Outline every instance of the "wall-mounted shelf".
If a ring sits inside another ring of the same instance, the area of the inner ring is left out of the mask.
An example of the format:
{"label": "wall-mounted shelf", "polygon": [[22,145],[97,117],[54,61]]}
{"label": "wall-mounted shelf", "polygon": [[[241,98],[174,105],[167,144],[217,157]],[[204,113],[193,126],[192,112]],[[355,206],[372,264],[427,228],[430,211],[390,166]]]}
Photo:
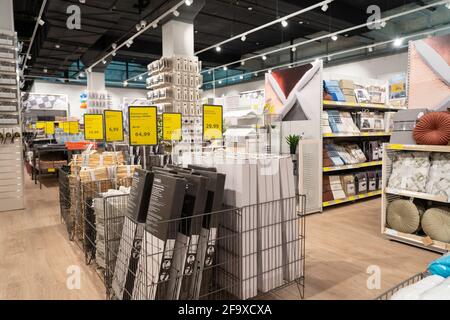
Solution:
{"label": "wall-mounted shelf", "polygon": [[364,168],[369,167],[382,165],[382,161],[370,161],[372,162],[367,162],[356,164],[339,166],[325,167],[323,168],[323,172],[329,172],[338,171],[355,169],[360,168]]}
{"label": "wall-mounted shelf", "polygon": [[381,190],[375,190],[377,191],[373,191],[366,193],[350,196],[342,199],[338,199],[330,201],[323,202],[322,206],[325,207],[327,207],[343,203],[354,201],[371,197],[376,196],[381,194]]}

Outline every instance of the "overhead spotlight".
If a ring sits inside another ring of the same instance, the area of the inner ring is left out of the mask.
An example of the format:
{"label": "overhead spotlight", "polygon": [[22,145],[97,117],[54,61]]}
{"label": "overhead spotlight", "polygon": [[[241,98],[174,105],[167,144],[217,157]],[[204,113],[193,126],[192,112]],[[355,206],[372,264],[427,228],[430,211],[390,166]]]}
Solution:
{"label": "overhead spotlight", "polygon": [[242,76],[241,74],[239,78],[241,79],[239,80],[241,80],[245,79],[244,78],[243,74]]}
{"label": "overhead spotlight", "polygon": [[192,5],[193,1],[194,0],[185,0],[185,5],[188,6]]}
{"label": "overhead spotlight", "polygon": [[258,72],[255,72],[254,75],[256,78],[258,76]]}
{"label": "overhead spotlight", "polygon": [[123,84],[124,87],[128,86],[128,81],[124,81]]}
{"label": "overhead spotlight", "polygon": [[139,80],[143,80],[143,78],[141,74],[139,77]]}
{"label": "overhead spotlight", "polygon": [[446,8],[450,10],[450,0],[445,6]]}
{"label": "overhead spotlight", "polygon": [[265,55],[263,55],[262,58],[263,61],[266,61],[267,60],[267,56]]}
{"label": "overhead spotlight", "polygon": [[368,47],[368,52],[373,52],[373,47]]}
{"label": "overhead spotlight", "polygon": [[55,44],[55,48],[58,49],[60,48],[60,45],[59,44]]}
{"label": "overhead spotlight", "polygon": [[133,41],[131,38],[126,44],[126,45],[129,49],[133,43]]}
{"label": "overhead spotlight", "polygon": [[220,46],[217,46],[216,49],[217,52],[221,52],[221,50],[222,50]]}
{"label": "overhead spotlight", "polygon": [[222,84],[222,80],[220,80],[219,79],[218,84]]}
{"label": "overhead spotlight", "polygon": [[296,47],[292,47],[291,50],[293,52],[294,52],[298,49]]}
{"label": "overhead spotlight", "polygon": [[92,68],[88,68],[87,71],[91,73],[92,72]]}
{"label": "overhead spotlight", "polygon": [[271,74],[272,72],[271,68],[270,70],[269,68],[268,73]]}
{"label": "overhead spotlight", "polygon": [[241,66],[244,66],[245,65],[245,61],[241,61]]}
{"label": "overhead spotlight", "polygon": [[288,26],[288,22],[286,20],[282,20],[281,23],[282,27],[286,28]]}
{"label": "overhead spotlight", "polygon": [[138,32],[139,30],[140,32],[141,28],[140,24],[136,24],[135,27]]}
{"label": "overhead spotlight", "polygon": [[39,25],[42,26],[45,24],[45,21],[41,19],[39,19],[38,22]]}
{"label": "overhead spotlight", "polygon": [[158,26],[158,23],[156,22],[155,23],[154,22],[152,26],[155,30]]}
{"label": "overhead spotlight", "polygon": [[227,66],[224,66],[223,69],[223,71],[227,71],[228,70]]}
{"label": "overhead spotlight", "polygon": [[253,10],[253,7],[248,7],[248,10],[251,11]]}
{"label": "overhead spotlight", "polygon": [[241,41],[245,42],[243,41],[246,41],[246,35],[242,35],[241,40]]}
{"label": "overhead spotlight", "polygon": [[211,74],[211,70],[208,70],[208,74],[210,75]]}
{"label": "overhead spotlight", "polygon": [[302,21],[297,22],[300,24],[301,24],[305,23]]}
{"label": "overhead spotlight", "polygon": [[337,41],[338,37],[337,35],[332,35],[331,38],[333,41]]}
{"label": "overhead spotlight", "polygon": [[26,65],[24,65],[24,69],[28,69],[28,66]]}
{"label": "overhead spotlight", "polygon": [[45,73],[49,72],[48,71],[47,68],[44,68],[43,71]]}
{"label": "overhead spotlight", "polygon": [[116,51],[113,51],[111,54],[113,57],[116,56]]}
{"label": "overhead spotlight", "polygon": [[329,55],[327,58],[327,61],[331,61],[331,57]]}
{"label": "overhead spotlight", "polygon": [[395,47],[399,47],[401,44],[402,46],[403,40],[402,38],[396,38],[393,43],[393,44]]}
{"label": "overhead spotlight", "polygon": [[31,60],[32,56],[31,58],[31,55],[27,55],[27,59],[30,60]]}
{"label": "overhead spotlight", "polygon": [[111,49],[116,49],[117,48],[117,44],[116,43],[112,43],[111,47],[113,48]]}
{"label": "overhead spotlight", "polygon": [[85,3],[85,0],[79,0],[80,3],[83,4]]}
{"label": "overhead spotlight", "polygon": [[178,17],[180,15],[179,11],[175,10],[172,12],[175,17]]}
{"label": "overhead spotlight", "polygon": [[79,77],[83,78],[85,75],[83,72],[80,72]]}
{"label": "overhead spotlight", "polygon": [[141,20],[140,23],[141,28],[145,28],[147,25],[147,21],[145,20]]}
{"label": "overhead spotlight", "polygon": [[105,64],[108,62],[106,60],[102,60],[102,63]]}
{"label": "overhead spotlight", "polygon": [[288,68],[292,68],[292,65],[289,65]]}
{"label": "overhead spotlight", "polygon": [[327,11],[329,7],[328,4],[324,4],[321,8],[322,11],[325,12]]}

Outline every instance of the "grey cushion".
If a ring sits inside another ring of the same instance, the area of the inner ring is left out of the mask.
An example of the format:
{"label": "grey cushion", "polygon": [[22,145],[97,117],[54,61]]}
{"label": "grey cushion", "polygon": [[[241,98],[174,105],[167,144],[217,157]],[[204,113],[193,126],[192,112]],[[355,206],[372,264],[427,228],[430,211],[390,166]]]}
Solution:
{"label": "grey cushion", "polygon": [[422,225],[423,230],[431,239],[440,241],[450,243],[450,208],[442,207],[438,207],[434,208],[430,208],[423,214]]}
{"label": "grey cushion", "polygon": [[394,200],[388,205],[387,210],[386,218],[388,226],[395,230],[405,233],[414,233],[419,229],[420,225],[420,221],[421,213],[418,207],[412,202],[408,200]]}

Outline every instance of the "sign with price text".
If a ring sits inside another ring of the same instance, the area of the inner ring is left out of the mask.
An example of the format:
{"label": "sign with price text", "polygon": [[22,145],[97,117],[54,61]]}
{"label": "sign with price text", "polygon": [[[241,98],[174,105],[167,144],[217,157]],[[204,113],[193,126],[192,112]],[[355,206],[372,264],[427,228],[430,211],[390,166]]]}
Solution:
{"label": "sign with price text", "polygon": [[110,110],[105,110],[104,113],[105,128],[105,132],[106,142],[118,142],[124,140],[123,125],[123,116],[122,111]]}
{"label": "sign with price text", "polygon": [[223,139],[223,110],[222,106],[218,105],[203,105],[203,140],[208,140]]}
{"label": "sign with price text", "polygon": [[163,113],[162,116],[162,124],[163,140],[166,141],[180,141],[182,137],[181,133],[182,129],[182,117],[181,113]]}
{"label": "sign with price text", "polygon": [[129,135],[130,145],[135,146],[156,145],[158,144],[157,127],[157,108],[154,106],[130,106],[128,114],[129,120]]}
{"label": "sign with price text", "polygon": [[55,133],[55,129],[54,122],[45,122],[45,134],[51,135]]}
{"label": "sign with price text", "polygon": [[85,114],[84,117],[84,132],[85,140],[103,140],[104,138],[103,118],[103,114]]}
{"label": "sign with price text", "polygon": [[73,121],[69,122],[69,133],[72,134],[78,134],[79,132],[79,125],[78,121]]}
{"label": "sign with price text", "polygon": [[69,133],[70,131],[70,123],[68,122],[63,122],[61,123],[62,127],[64,133]]}

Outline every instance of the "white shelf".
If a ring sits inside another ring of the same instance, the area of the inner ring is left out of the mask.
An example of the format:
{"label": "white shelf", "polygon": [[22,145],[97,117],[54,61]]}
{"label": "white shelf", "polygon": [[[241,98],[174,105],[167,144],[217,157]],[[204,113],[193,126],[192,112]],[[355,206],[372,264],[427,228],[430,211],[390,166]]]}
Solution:
{"label": "white shelf", "polygon": [[323,136],[325,138],[337,138],[356,137],[373,137],[390,136],[391,134],[392,133],[384,132],[362,132],[360,133],[324,133]]}
{"label": "white shelf", "polygon": [[373,191],[366,193],[350,196],[342,199],[338,199],[330,201],[326,201],[322,203],[322,207],[327,207],[343,203],[364,199],[371,197],[376,196],[381,194],[381,190],[375,190],[377,191]]}
{"label": "white shelf", "polygon": [[434,195],[426,193],[409,191],[407,190],[401,190],[390,188],[386,188],[385,192],[389,194],[397,195],[415,198],[440,202],[449,203],[448,198],[442,195]]}
{"label": "white shelf", "polygon": [[406,108],[403,108],[393,107],[386,104],[376,103],[358,103],[348,102],[332,101],[324,100],[323,103],[324,108],[343,109],[370,109],[384,111],[394,111],[403,110]]}
{"label": "white shelf", "polygon": [[430,145],[415,145],[395,144],[387,144],[385,149],[392,150],[396,150],[415,151],[436,152],[450,152],[450,146]]}
{"label": "white shelf", "polygon": [[404,233],[385,227],[383,231],[382,230],[382,235],[386,238],[417,246],[426,249],[436,251],[441,253],[445,253],[450,251],[450,244],[436,240],[432,240],[428,237],[414,234],[408,234]]}
{"label": "white shelf", "polygon": [[371,167],[374,166],[378,166],[382,165],[382,161],[372,161],[370,162],[366,162],[357,164],[338,166],[324,167],[323,170],[323,172],[329,172],[347,170],[361,168]]}

